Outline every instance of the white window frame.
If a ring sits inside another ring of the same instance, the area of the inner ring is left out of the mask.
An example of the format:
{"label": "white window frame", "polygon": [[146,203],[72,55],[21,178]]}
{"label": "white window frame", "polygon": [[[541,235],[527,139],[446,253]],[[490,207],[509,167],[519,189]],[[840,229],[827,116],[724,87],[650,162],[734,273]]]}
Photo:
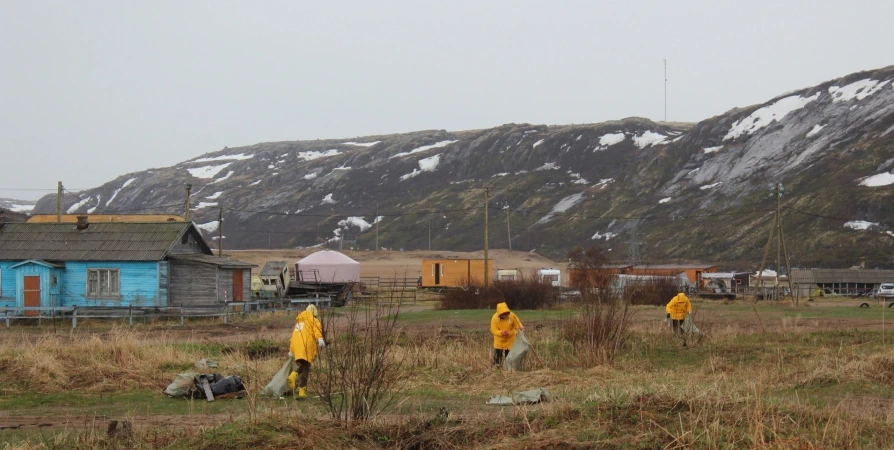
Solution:
{"label": "white window frame", "polygon": [[[85,293],[87,298],[108,299],[120,299],[120,269],[114,268],[87,268],[85,283]],[[96,273],[96,286],[92,291],[91,287],[91,273]],[[106,284],[108,291],[102,293],[102,277],[105,277]],[[112,274],[115,273],[114,284],[112,281]]]}

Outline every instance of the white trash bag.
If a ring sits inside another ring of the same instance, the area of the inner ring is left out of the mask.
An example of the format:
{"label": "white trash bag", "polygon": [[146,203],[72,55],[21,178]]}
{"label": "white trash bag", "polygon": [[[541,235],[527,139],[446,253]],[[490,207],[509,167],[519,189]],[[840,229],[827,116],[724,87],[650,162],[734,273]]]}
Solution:
{"label": "white trash bag", "polygon": [[288,383],[288,378],[291,372],[297,370],[297,365],[293,358],[289,358],[276,373],[270,382],[266,385],[262,391],[262,393],[276,398],[281,398],[286,393],[290,392],[291,390]]}
{"label": "white trash bag", "polygon": [[503,364],[504,369],[509,370],[519,370],[525,357],[530,349],[530,345],[523,331],[519,331],[508,354],[505,358]]}
{"label": "white trash bag", "polygon": [[170,397],[175,398],[187,398],[195,388],[194,379],[197,374],[195,373],[181,373],[176,375],[175,379],[167,387],[163,392]]}

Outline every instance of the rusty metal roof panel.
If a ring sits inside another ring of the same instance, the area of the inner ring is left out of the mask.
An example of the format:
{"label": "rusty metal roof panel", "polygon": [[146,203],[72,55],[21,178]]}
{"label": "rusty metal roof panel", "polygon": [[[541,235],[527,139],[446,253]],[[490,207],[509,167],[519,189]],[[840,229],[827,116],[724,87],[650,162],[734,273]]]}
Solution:
{"label": "rusty metal roof panel", "polygon": [[0,260],[16,260],[35,259],[51,261],[85,260],[100,261],[156,261],[164,259],[170,249],[193,225],[189,222],[166,222],[146,223],[105,222],[90,224],[86,230],[78,230],[75,223],[7,223],[0,231]]}
{"label": "rusty metal roof panel", "polygon": [[172,255],[169,257],[173,260],[181,260],[214,265],[224,268],[242,268],[244,269],[257,267],[257,265],[228,258],[210,255],[198,254],[183,254],[179,255]]}
{"label": "rusty metal roof panel", "polygon": [[258,276],[279,276],[287,265],[287,261],[267,261],[260,272]]}

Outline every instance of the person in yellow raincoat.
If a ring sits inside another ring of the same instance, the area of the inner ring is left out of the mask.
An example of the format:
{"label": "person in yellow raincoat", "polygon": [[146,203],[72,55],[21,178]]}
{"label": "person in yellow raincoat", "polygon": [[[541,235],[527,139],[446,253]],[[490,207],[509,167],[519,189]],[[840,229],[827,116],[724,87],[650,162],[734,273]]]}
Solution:
{"label": "person in yellow raincoat", "polygon": [[496,366],[501,366],[513,343],[518,332],[524,329],[520,320],[515,314],[511,312],[507,304],[503,302],[496,305],[496,311],[491,320],[490,330],[494,338],[494,349],[493,364]]}
{"label": "person in yellow raincoat", "polygon": [[670,300],[666,307],[667,318],[671,319],[674,333],[682,335],[683,334],[682,325],[687,316],[691,313],[692,309],[691,303],[687,296],[682,291]]}
{"label": "person in yellow raincoat", "polygon": [[308,307],[296,317],[296,322],[290,341],[290,354],[295,360],[298,367],[298,371],[293,371],[288,378],[289,385],[296,393],[296,398],[301,399],[306,398],[306,389],[311,365],[315,358],[318,348],[325,348],[326,344],[322,332],[322,326],[318,318],[317,308],[313,305],[308,305]]}

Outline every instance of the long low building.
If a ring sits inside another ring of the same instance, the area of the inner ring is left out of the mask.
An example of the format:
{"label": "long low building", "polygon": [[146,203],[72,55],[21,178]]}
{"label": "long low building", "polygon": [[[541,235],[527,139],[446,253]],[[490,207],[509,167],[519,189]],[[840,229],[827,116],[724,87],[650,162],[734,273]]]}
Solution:
{"label": "long low building", "polygon": [[792,282],[797,295],[801,297],[808,297],[814,295],[819,290],[825,294],[848,295],[867,295],[875,291],[881,284],[894,282],[894,270],[875,270],[855,268],[851,269],[792,269]]}

